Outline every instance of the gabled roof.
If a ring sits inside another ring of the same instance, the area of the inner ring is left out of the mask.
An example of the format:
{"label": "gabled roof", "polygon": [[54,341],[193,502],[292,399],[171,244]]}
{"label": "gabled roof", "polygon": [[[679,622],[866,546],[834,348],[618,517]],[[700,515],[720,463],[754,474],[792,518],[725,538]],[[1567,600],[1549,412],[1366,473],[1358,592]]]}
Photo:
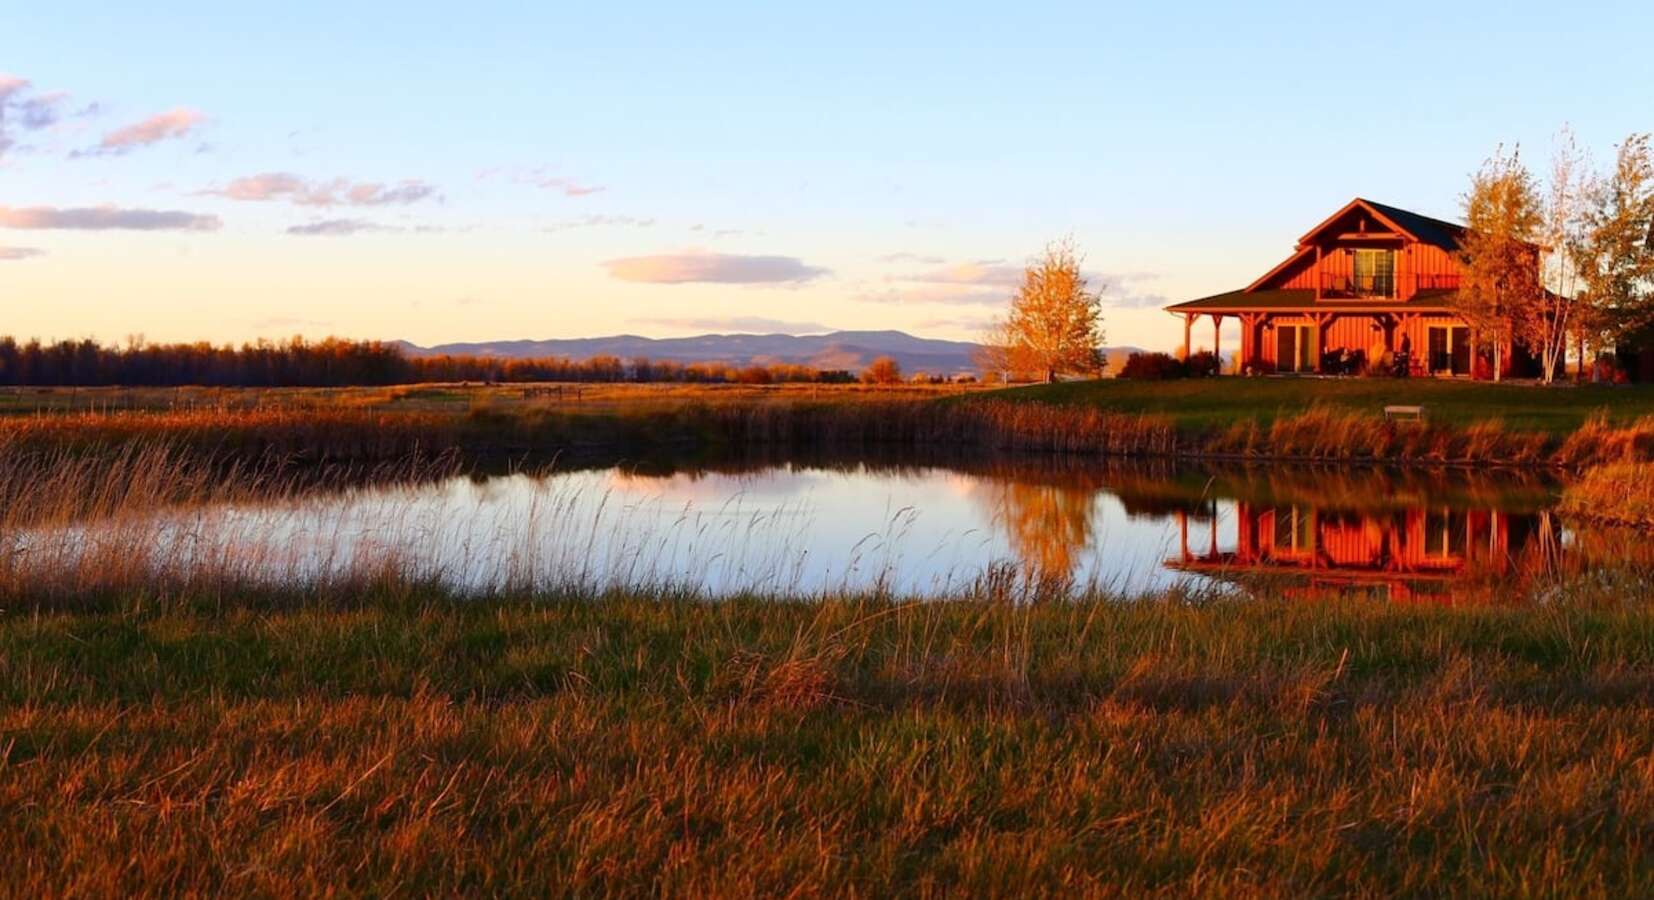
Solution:
{"label": "gabled roof", "polygon": [[1301,310],[1334,313],[1364,314],[1378,312],[1443,312],[1452,310],[1451,297],[1456,291],[1440,289],[1420,291],[1410,300],[1317,301],[1313,289],[1281,289],[1252,291],[1240,289],[1165,307],[1169,312],[1252,312]]}
{"label": "gabled roof", "polygon": [[1378,219],[1397,231],[1424,243],[1431,244],[1451,253],[1459,249],[1461,237],[1465,229],[1460,225],[1357,197],[1318,224],[1299,239],[1299,246],[1306,244],[1316,235],[1354,209],[1364,209]]}
{"label": "gabled roof", "polygon": [[1377,214],[1390,220],[1402,230],[1410,234],[1422,242],[1436,246],[1451,253],[1459,250],[1462,237],[1466,229],[1461,225],[1371,201],[1360,200]]}

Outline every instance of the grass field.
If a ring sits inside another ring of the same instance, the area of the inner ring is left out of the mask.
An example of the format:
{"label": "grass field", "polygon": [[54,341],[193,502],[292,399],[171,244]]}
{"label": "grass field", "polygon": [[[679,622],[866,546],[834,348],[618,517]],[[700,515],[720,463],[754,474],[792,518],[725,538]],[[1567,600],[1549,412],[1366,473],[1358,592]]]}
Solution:
{"label": "grass field", "polygon": [[513,599],[465,604],[404,587],[337,597],[124,597],[91,612],[0,616],[0,876],[5,895],[238,893],[803,895],[1088,894],[1648,895],[1654,877],[1654,606],[1578,592],[1570,603],[1535,607],[1408,608],[1348,602],[932,604]]}
{"label": "grass field", "polygon": [[1114,412],[1168,416],[1185,431],[1215,430],[1249,419],[1266,424],[1278,418],[1300,413],[1316,405],[1378,417],[1386,404],[1423,405],[1431,422],[1460,427],[1495,420],[1507,428],[1566,435],[1599,412],[1618,425],[1654,414],[1654,387],[1501,384],[1425,379],[1335,378],[1223,378],[1152,382],[1114,379],[1023,387],[994,393],[996,399],[1094,407]]}

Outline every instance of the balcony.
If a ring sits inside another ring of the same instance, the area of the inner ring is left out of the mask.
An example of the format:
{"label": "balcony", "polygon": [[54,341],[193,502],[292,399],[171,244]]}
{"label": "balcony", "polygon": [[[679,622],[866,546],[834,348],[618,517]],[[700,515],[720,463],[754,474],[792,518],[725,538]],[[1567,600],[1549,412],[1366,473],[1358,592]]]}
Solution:
{"label": "balcony", "polygon": [[1395,299],[1421,291],[1458,289],[1461,277],[1456,274],[1364,274],[1358,275],[1323,273],[1320,282],[1320,298],[1336,300],[1368,300]]}

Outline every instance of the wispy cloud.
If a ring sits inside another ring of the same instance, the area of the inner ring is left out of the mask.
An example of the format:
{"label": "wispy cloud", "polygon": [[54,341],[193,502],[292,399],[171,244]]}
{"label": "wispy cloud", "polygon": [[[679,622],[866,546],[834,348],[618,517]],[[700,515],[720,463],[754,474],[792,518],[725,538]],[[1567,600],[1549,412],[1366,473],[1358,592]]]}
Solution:
{"label": "wispy cloud", "polygon": [[108,132],[94,149],[74,155],[120,155],[136,149],[169,140],[181,139],[187,137],[206,121],[205,115],[196,109],[178,107]]}
{"label": "wispy cloud", "polygon": [[939,256],[919,254],[911,252],[902,251],[887,254],[877,257],[877,261],[885,263],[913,263],[925,265],[940,265],[946,262],[945,258]]}
{"label": "wispy cloud", "polygon": [[347,236],[364,233],[401,231],[403,229],[359,219],[328,219],[301,225],[292,226],[286,229],[286,234],[302,236]]}
{"label": "wispy cloud", "polygon": [[196,214],[184,211],[113,207],[107,206],[76,208],[30,207],[22,208],[0,207],[0,227],[19,229],[106,230],[163,230],[212,231],[222,227],[217,216]]}
{"label": "wispy cloud", "polygon": [[364,207],[411,204],[435,196],[437,191],[433,185],[417,179],[406,179],[391,185],[378,182],[356,182],[343,178],[320,181],[311,181],[289,172],[268,172],[234,179],[222,188],[209,189],[200,193],[253,202],[286,201],[303,206],[329,207],[343,205]]}
{"label": "wispy cloud", "polygon": [[555,232],[582,228],[603,227],[624,227],[645,228],[654,226],[657,221],[653,218],[642,218],[625,215],[587,215],[577,219],[548,225],[543,230],[549,232]]}
{"label": "wispy cloud", "polygon": [[530,169],[514,169],[497,167],[479,171],[477,178],[485,180],[500,175],[515,183],[558,192],[570,197],[584,196],[605,191],[607,187],[580,180],[550,171],[548,167],[538,167]]}
{"label": "wispy cloud", "polygon": [[886,280],[913,282],[929,284],[971,285],[1013,287],[1021,283],[1023,276],[1023,268],[986,261],[961,263],[925,271],[892,277]]}
{"label": "wispy cloud", "polygon": [[31,81],[14,75],[0,74],[0,157],[17,144],[12,127],[26,131],[37,131],[51,127],[62,118],[69,96],[66,92],[33,93]]}
{"label": "wispy cloud", "polygon": [[826,333],[837,329],[812,321],[792,321],[757,316],[737,315],[723,317],[648,318],[631,320],[637,323],[704,331],[768,334],[777,333],[797,335]]}
{"label": "wispy cloud", "polygon": [[0,261],[16,261],[43,256],[46,252],[40,248],[24,247],[0,246]]}
{"label": "wispy cloud", "polygon": [[613,278],[624,281],[660,284],[709,283],[740,284],[793,283],[809,281],[827,274],[827,269],[808,265],[796,257],[781,256],[720,254],[692,251],[684,253],[631,257],[605,261],[603,265]]}

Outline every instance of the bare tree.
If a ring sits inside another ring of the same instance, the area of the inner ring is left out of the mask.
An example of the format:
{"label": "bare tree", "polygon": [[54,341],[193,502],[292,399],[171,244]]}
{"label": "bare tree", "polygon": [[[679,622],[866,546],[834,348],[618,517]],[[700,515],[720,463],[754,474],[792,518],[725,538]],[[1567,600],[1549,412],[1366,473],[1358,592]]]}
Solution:
{"label": "bare tree", "polygon": [[1051,383],[1060,372],[1097,373],[1103,364],[1099,348],[1103,340],[1100,289],[1092,290],[1081,270],[1082,260],[1070,239],[1049,244],[1042,255],[1025,268],[1024,277],[996,339],[1010,368],[1026,367]]}
{"label": "bare tree", "polygon": [[1541,203],[1531,175],[1521,163],[1518,151],[1506,156],[1501,147],[1475,174],[1464,202],[1467,229],[1460,250],[1464,279],[1455,301],[1458,312],[1470,323],[1479,343],[1492,349],[1494,381],[1502,380],[1505,347],[1516,333],[1530,330],[1543,292],[1539,277],[1537,237],[1541,226]]}
{"label": "bare tree", "polygon": [[1550,384],[1565,362],[1570,335],[1583,333],[1581,326],[1593,319],[1578,263],[1585,236],[1587,197],[1592,189],[1588,163],[1578,148],[1570,129],[1562,129],[1553,152],[1551,174],[1540,220],[1541,258],[1541,280],[1534,304],[1513,317],[1517,337],[1539,356],[1543,381]]}

